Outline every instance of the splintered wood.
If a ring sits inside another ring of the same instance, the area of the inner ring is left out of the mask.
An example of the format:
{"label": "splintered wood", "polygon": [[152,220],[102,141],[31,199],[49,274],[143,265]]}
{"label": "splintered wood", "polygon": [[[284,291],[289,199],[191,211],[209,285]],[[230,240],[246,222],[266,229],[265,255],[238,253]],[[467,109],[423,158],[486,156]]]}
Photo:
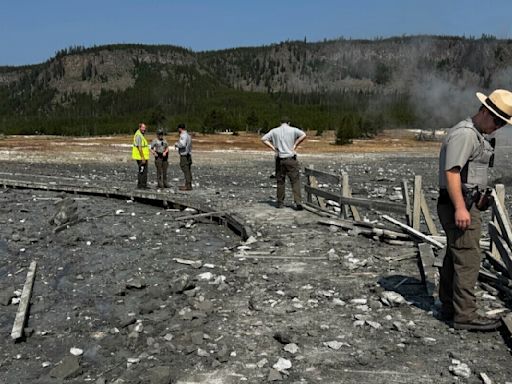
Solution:
{"label": "splintered wood", "polygon": [[[431,245],[426,243],[418,243],[420,261],[419,259],[419,265],[422,282],[425,286],[426,291],[428,296],[433,296],[434,292],[434,289],[437,285],[436,272],[436,268],[433,266],[435,258],[433,250]],[[433,283],[429,285],[429,279]]]}
{"label": "splintered wood", "polygon": [[28,311],[29,304],[32,292],[33,284],[35,276],[36,266],[37,265],[34,260],[30,265],[27,275],[26,280],[22,293],[21,298],[15,320],[12,330],[11,335],[12,340],[16,340],[22,337],[23,333],[24,326],[26,322]]}

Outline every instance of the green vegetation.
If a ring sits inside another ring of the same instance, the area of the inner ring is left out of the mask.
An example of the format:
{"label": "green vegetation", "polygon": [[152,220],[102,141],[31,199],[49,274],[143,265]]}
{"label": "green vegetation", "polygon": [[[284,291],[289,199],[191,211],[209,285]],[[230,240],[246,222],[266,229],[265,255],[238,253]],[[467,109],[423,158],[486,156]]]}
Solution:
{"label": "green vegetation", "polygon": [[[423,77],[431,84],[433,78],[455,84],[478,80],[473,86],[489,87],[493,82],[493,74],[488,69],[506,65],[512,58],[511,41],[498,40],[492,36],[484,36],[480,39],[443,36],[403,36],[386,39],[366,40],[339,39],[314,43],[303,41],[289,41],[267,46],[195,53],[185,48],[163,45],[122,44],[90,47],[74,46],[57,52],[55,57],[42,64],[20,67],[0,67],[0,134],[51,134],[85,136],[133,132],[140,120],[147,122],[151,130],[160,127],[172,129],[180,122],[186,122],[191,130],[206,133],[221,131],[248,131],[262,133],[277,125],[282,115],[288,115],[295,126],[322,134],[326,130],[335,130],[337,144],[349,144],[352,139],[374,135],[384,128],[438,126],[435,116],[422,109],[420,116],[414,108],[418,95],[411,94],[402,84],[411,84]],[[128,87],[111,86],[117,75],[131,80]],[[118,69],[116,59],[121,61],[122,74],[114,72]],[[410,57],[410,51],[418,57]]]}

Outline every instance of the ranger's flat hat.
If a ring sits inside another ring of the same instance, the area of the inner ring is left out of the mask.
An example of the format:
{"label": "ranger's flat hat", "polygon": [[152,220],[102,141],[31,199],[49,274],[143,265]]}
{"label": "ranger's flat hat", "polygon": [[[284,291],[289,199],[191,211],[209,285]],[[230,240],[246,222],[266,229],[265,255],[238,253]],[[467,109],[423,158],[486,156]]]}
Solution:
{"label": "ranger's flat hat", "polygon": [[479,92],[476,93],[476,95],[483,105],[484,105],[492,112],[497,116],[505,121],[509,124],[512,124],[512,92],[505,90],[501,89],[497,89],[487,96]]}

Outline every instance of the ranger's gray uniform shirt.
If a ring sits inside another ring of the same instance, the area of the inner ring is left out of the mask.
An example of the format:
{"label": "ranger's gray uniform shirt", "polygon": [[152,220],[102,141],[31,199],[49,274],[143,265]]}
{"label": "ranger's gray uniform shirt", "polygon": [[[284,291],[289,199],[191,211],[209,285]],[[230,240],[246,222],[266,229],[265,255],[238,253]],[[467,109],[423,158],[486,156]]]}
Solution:
{"label": "ranger's gray uniform shirt", "polygon": [[151,149],[155,150],[158,154],[163,154],[164,151],[168,148],[168,144],[166,140],[164,139],[161,140],[157,139],[153,139],[153,140],[150,145]]}
{"label": "ranger's gray uniform shirt", "polygon": [[482,172],[477,182],[471,182],[471,175],[468,173],[468,182],[464,183],[469,187],[473,187],[477,185],[482,188],[486,187],[487,170],[489,157],[481,152],[489,150],[490,145],[474,126],[471,118],[467,118],[450,129],[444,140],[440,151],[439,164],[439,186],[442,190],[447,188],[447,182],[445,172],[455,167],[459,167],[461,171],[469,160],[474,161],[474,167],[478,167],[480,171],[485,171],[485,176]]}
{"label": "ranger's gray uniform shirt", "polygon": [[180,135],[179,141],[176,144],[178,151],[179,155],[187,155],[191,154],[192,148],[192,142],[191,137],[188,133],[187,131],[183,131]]}
{"label": "ranger's gray uniform shirt", "polygon": [[262,137],[262,141],[270,141],[277,150],[279,158],[288,158],[292,157],[296,155],[296,153],[293,149],[294,144],[297,139],[305,134],[303,131],[295,127],[293,127],[283,122],[279,127],[274,128]]}

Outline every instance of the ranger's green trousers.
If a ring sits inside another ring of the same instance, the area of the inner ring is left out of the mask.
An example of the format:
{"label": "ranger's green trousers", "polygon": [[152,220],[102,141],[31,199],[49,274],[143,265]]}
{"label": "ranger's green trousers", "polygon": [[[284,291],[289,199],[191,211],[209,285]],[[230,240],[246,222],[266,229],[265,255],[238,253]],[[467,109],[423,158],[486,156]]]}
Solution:
{"label": "ranger's green trousers", "polygon": [[473,205],[470,211],[471,219],[471,225],[464,231],[456,227],[454,218],[455,212],[454,206],[449,202],[438,202],[437,208],[440,221],[447,237],[447,244],[446,253],[440,273],[439,297],[443,305],[443,313],[454,315],[454,321],[464,323],[473,320],[476,316],[477,305],[474,291],[479,272],[482,255],[480,250],[481,224],[480,211]]}

